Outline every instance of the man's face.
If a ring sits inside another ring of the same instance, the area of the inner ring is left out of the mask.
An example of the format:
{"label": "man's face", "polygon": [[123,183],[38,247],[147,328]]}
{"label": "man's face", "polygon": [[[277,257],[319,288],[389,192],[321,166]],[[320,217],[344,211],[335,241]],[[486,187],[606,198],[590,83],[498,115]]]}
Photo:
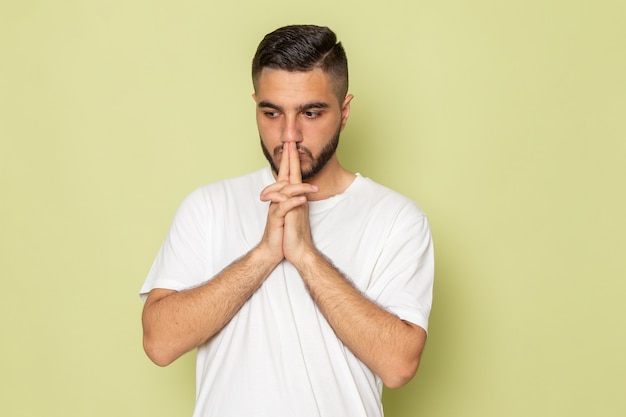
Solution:
{"label": "man's face", "polygon": [[291,72],[266,68],[261,71],[256,83],[256,91],[254,96],[257,106],[256,116],[263,152],[275,173],[277,173],[282,155],[283,144],[287,142],[295,142],[298,147],[303,181],[313,177],[326,167],[329,161],[336,160],[335,151],[337,147],[340,133],[344,128],[348,117],[351,94],[341,103],[334,92],[331,78],[320,69],[316,69],[306,72]]}

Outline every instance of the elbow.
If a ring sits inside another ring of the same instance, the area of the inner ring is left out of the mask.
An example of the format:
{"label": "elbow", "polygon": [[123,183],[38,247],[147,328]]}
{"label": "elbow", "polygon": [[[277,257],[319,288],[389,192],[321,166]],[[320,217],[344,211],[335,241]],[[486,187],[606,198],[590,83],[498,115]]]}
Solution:
{"label": "elbow", "polygon": [[399,351],[387,354],[386,358],[394,358],[388,361],[383,373],[379,374],[380,378],[387,387],[393,389],[402,387],[412,380],[418,370],[427,335],[426,331],[422,327],[406,321],[403,321],[408,331]]}
{"label": "elbow", "polygon": [[385,373],[380,375],[383,382],[388,388],[394,389],[402,387],[411,381],[417,372],[420,364],[422,354],[426,340],[426,331],[416,325],[408,323],[406,325],[412,328],[410,341],[402,345],[405,348],[395,354],[389,354],[387,358],[394,358],[386,364]]}
{"label": "elbow", "polygon": [[165,346],[152,338],[145,334],[144,333],[143,342],[143,347],[146,354],[150,360],[158,366],[165,367],[171,364],[176,358],[175,356],[168,352]]}
{"label": "elbow", "polygon": [[414,358],[402,361],[389,369],[389,372],[385,373],[385,375],[380,375],[383,382],[388,388],[393,389],[400,388],[410,382],[416,373],[419,366],[419,358]]}

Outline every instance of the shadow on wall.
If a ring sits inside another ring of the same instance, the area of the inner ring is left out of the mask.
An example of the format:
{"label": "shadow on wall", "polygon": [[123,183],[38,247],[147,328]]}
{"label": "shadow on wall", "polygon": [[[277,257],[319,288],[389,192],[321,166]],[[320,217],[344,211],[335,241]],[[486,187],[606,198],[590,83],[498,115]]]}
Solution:
{"label": "shadow on wall", "polygon": [[379,123],[373,122],[375,120],[373,112],[369,110],[371,106],[366,104],[356,103],[352,105],[349,121],[341,135],[338,151],[339,160],[345,168],[353,172],[358,172],[375,180],[379,177],[378,172],[384,169],[378,157],[385,154],[384,145],[380,140],[383,134],[381,130],[383,126]]}
{"label": "shadow on wall", "polygon": [[442,233],[436,233],[437,229],[431,220],[436,250],[436,270],[433,303],[429,324],[429,335],[418,372],[412,381],[404,387],[393,390],[385,388],[383,395],[383,403],[386,417],[414,417],[424,415],[435,415],[442,405],[435,402],[442,397],[442,393],[450,390],[450,385],[459,379],[457,372],[465,359],[463,353],[463,318],[469,307],[469,301],[463,297],[463,289],[455,284],[462,276],[462,263],[455,259],[455,254],[446,249],[454,246],[451,242],[452,236],[447,237]]}

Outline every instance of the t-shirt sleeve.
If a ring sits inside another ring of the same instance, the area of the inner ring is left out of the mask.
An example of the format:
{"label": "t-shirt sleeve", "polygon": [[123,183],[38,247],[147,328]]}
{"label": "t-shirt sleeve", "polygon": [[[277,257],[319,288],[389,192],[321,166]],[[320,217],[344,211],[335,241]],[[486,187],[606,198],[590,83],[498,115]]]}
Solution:
{"label": "t-shirt sleeve", "polygon": [[432,238],[427,217],[417,208],[409,205],[399,214],[385,244],[385,248],[378,261],[374,273],[377,277],[371,295],[379,304],[402,319],[415,324],[428,331],[428,320],[432,304],[432,298],[434,275],[434,255]]}
{"label": "t-shirt sleeve", "polygon": [[207,264],[208,240],[207,240],[210,211],[209,203],[201,189],[197,189],[188,196],[181,204],[176,212],[168,233],[154,261],[146,279],[140,291],[140,297],[145,301],[149,292],[153,289],[158,288],[170,289],[179,291],[197,286],[207,280]]}

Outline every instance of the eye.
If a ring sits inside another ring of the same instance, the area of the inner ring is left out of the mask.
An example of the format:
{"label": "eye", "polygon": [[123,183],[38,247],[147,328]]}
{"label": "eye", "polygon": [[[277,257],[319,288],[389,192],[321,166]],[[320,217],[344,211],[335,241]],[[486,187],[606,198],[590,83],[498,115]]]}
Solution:
{"label": "eye", "polygon": [[264,111],[263,113],[266,117],[271,118],[276,118],[278,116],[278,112],[276,111]]}
{"label": "eye", "polygon": [[309,110],[305,111],[303,113],[306,118],[313,119],[318,118],[320,115],[321,117],[321,112],[317,111]]}

